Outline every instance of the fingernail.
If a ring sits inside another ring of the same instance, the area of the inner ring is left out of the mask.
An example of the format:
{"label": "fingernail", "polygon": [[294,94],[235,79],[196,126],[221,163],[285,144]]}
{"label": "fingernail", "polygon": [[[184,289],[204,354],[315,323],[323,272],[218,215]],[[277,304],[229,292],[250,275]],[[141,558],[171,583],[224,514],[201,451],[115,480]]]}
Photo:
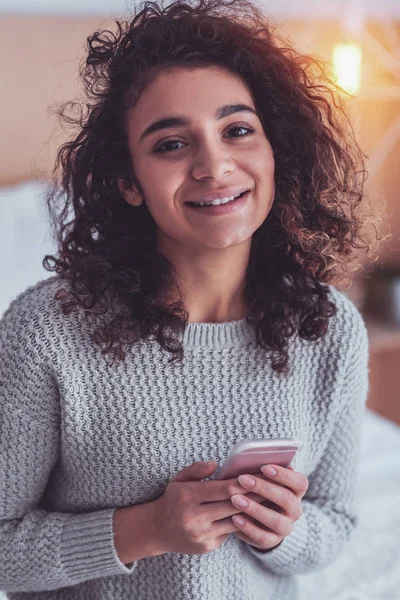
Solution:
{"label": "fingernail", "polygon": [[245,521],[243,518],[238,515],[235,515],[231,517],[235,525],[242,526],[244,525]]}
{"label": "fingernail", "polygon": [[240,475],[238,478],[239,483],[245,487],[253,487],[255,484],[256,483],[254,478],[250,476],[246,475]]}
{"label": "fingernail", "polygon": [[238,494],[231,496],[231,500],[234,505],[240,508],[244,508],[248,506],[248,501],[242,496]]}
{"label": "fingernail", "polygon": [[269,476],[273,476],[277,475],[277,471],[274,467],[270,466],[264,466],[262,467],[262,471],[265,475]]}

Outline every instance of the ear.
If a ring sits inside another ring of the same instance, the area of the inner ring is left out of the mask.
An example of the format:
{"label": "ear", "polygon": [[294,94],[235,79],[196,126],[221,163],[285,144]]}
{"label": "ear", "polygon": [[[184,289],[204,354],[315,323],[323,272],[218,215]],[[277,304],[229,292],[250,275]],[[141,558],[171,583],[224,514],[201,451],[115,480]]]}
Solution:
{"label": "ear", "polygon": [[117,179],[117,184],[120,192],[124,199],[130,204],[137,207],[143,203],[143,198],[141,194],[132,187],[130,187],[126,180],[122,178]]}

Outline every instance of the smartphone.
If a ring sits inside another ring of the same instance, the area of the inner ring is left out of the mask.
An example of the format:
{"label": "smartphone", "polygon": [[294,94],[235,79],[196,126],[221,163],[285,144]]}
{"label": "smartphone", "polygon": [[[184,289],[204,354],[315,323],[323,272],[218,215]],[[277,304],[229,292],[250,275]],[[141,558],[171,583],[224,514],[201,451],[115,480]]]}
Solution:
{"label": "smartphone", "polygon": [[216,473],[214,479],[230,479],[246,473],[251,474],[263,474],[260,470],[261,466],[268,464],[274,464],[285,467],[289,466],[297,451],[301,449],[302,445],[302,441],[286,438],[278,438],[276,439],[266,439],[244,440],[239,442],[233,446],[230,453]]}

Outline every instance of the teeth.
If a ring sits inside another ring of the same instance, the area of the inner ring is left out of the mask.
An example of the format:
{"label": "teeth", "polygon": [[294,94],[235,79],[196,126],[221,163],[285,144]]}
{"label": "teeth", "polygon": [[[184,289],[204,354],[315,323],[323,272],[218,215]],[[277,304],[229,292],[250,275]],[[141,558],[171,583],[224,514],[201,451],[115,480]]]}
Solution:
{"label": "teeth", "polygon": [[227,202],[232,201],[240,196],[241,193],[238,194],[234,196],[228,197],[227,197],[220,199],[216,199],[210,202],[204,202],[192,203],[193,205],[198,206],[209,206],[214,205],[214,206],[227,203]]}

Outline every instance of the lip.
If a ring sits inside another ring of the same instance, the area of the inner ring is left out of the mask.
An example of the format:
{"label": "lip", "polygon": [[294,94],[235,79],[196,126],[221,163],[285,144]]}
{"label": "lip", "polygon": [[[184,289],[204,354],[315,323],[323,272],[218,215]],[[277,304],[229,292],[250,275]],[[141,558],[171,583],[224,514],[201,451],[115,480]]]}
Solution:
{"label": "lip", "polygon": [[192,202],[210,202],[216,199],[220,199],[233,196],[241,193],[249,189],[245,186],[241,185],[242,186],[237,186],[216,190],[212,192],[206,193],[201,196],[197,197],[185,202],[185,204]]}
{"label": "lip", "polygon": [[246,202],[251,190],[248,190],[242,197],[234,201],[214,206],[212,204],[211,206],[197,207],[190,205],[186,205],[189,210],[196,211],[200,215],[208,215],[213,216],[222,215],[234,212],[236,212],[241,209]]}

